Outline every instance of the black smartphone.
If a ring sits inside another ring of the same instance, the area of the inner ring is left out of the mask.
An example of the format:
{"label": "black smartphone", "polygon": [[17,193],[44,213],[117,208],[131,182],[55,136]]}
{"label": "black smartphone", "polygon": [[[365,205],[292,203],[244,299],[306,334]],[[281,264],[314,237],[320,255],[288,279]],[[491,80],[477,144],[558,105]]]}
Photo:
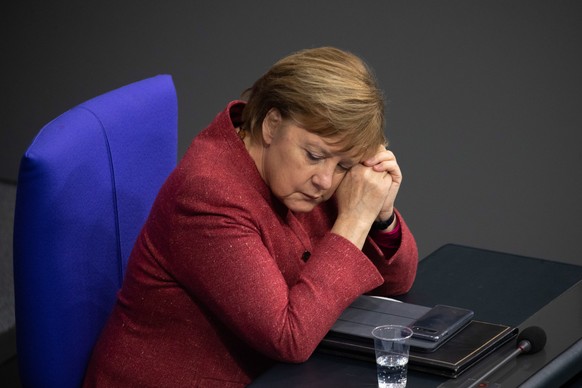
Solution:
{"label": "black smartphone", "polygon": [[470,310],[446,305],[436,305],[430,310],[410,325],[413,332],[413,337],[415,338],[437,342],[460,329],[470,322],[474,315],[474,312]]}

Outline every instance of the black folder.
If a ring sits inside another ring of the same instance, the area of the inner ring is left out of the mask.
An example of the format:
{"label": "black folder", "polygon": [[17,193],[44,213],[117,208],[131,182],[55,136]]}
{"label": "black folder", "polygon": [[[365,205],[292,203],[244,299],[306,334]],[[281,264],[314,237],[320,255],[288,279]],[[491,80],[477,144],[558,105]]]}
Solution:
{"label": "black folder", "polygon": [[[439,343],[414,339],[410,340],[411,348],[408,368],[453,378],[456,378],[473,365],[516,336],[518,330],[507,325],[471,320],[468,324]],[[407,326],[428,311],[429,307],[366,296],[362,296],[355,301],[341,316],[320,344],[318,350],[324,352],[368,361],[375,362],[374,340],[371,332],[374,327],[385,324],[397,324]]]}

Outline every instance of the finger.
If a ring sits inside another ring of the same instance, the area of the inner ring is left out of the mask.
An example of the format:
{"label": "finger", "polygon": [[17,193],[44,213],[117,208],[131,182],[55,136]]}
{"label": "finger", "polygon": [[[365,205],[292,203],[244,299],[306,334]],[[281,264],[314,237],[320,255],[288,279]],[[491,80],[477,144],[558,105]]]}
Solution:
{"label": "finger", "polygon": [[373,166],[377,164],[381,163],[385,161],[396,160],[396,158],[393,152],[389,150],[384,149],[382,150],[371,157],[362,162],[364,163],[363,164],[367,166]]}
{"label": "finger", "polygon": [[[378,172],[383,171],[388,175],[390,175],[390,177],[394,183],[401,183],[402,181],[402,172],[400,169],[400,165],[399,167],[397,163],[381,163],[383,164],[376,165],[372,167],[373,170],[378,171]],[[379,171],[377,169],[383,169]]]}
{"label": "finger", "polygon": [[395,159],[384,161],[383,161],[379,163],[372,166],[371,167],[374,171],[383,172],[381,171],[386,172],[394,176],[401,176],[402,174],[399,165]]}
{"label": "finger", "polygon": [[362,163],[368,166],[370,166],[376,164],[380,161],[384,159],[386,156],[387,148],[383,145],[378,145],[377,150],[376,148],[376,153],[364,161]]}

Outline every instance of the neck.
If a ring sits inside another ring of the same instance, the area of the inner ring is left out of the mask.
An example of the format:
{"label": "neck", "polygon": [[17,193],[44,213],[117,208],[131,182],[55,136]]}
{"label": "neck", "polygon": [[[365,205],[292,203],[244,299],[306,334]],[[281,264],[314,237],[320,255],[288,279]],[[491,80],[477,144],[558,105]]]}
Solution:
{"label": "neck", "polygon": [[264,163],[264,148],[262,144],[257,144],[252,140],[251,136],[246,135],[243,139],[245,146],[249,154],[255,163],[260,175],[265,182],[264,167],[263,169]]}

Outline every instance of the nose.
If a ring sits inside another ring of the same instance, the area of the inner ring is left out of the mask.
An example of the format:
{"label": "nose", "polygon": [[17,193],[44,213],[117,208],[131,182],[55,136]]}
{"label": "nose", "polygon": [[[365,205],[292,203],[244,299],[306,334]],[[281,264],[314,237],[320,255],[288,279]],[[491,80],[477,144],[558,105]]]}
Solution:
{"label": "nose", "polygon": [[314,174],[312,178],[312,183],[320,190],[328,190],[332,187],[333,181],[333,167],[327,166],[321,166]]}

